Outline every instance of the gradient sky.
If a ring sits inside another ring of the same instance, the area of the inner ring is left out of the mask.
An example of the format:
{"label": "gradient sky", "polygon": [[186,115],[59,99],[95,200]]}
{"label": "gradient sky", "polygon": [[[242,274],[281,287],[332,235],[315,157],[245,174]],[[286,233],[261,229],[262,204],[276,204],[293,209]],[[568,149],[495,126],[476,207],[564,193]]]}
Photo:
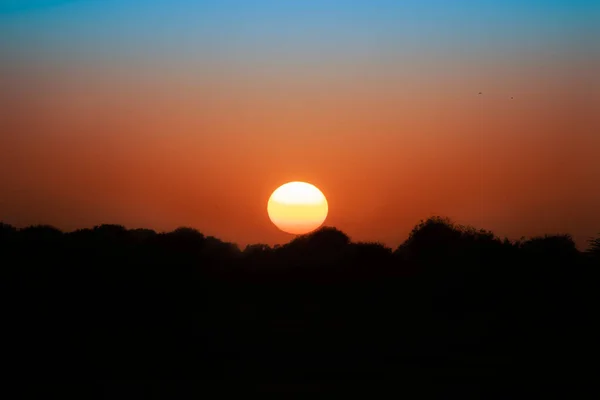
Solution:
{"label": "gradient sky", "polygon": [[580,247],[600,230],[600,49],[600,1],[441,1],[334,1],[330,0],[274,1],[11,0],[0,2],[0,220],[19,226],[42,223],[68,230],[104,223],[167,230],[190,225],[203,233],[239,243],[283,243],[292,238],[271,225],[265,208],[271,192],[286,181],[301,180],[316,184],[328,198],[330,214],[325,224],[344,230],[354,240],[376,240],[395,247],[404,240],[416,222],[436,214],[513,238],[549,233],[571,233]]}

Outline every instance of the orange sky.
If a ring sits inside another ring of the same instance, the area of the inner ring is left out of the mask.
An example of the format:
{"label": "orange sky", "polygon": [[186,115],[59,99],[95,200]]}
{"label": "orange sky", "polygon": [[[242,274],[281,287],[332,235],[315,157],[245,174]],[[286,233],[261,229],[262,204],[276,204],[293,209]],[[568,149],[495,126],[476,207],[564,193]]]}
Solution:
{"label": "orange sky", "polygon": [[122,69],[96,65],[7,65],[0,75],[0,220],[19,226],[42,223],[68,230],[104,223],[167,230],[190,225],[201,232],[241,244],[287,242],[293,237],[274,228],[265,210],[271,192],[286,181],[301,180],[317,185],[327,197],[330,209],[326,225],[338,227],[356,240],[376,240],[394,247],[404,240],[415,223],[434,214],[448,216],[459,223],[475,225],[514,238],[546,233],[571,233],[582,248],[587,238],[600,232],[600,132],[598,80],[589,64],[533,57],[497,62],[426,64],[355,65],[341,69],[330,66],[271,69],[178,69],[171,65],[131,66]]}

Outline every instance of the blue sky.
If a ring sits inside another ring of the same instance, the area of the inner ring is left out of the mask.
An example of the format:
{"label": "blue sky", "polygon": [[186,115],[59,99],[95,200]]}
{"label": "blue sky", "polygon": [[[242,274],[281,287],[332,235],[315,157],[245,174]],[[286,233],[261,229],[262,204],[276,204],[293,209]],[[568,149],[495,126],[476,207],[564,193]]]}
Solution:
{"label": "blue sky", "polygon": [[517,1],[466,0],[460,1],[428,0],[412,1],[373,0],[365,1],[316,0],[269,1],[265,0],[176,1],[125,0],[11,0],[0,4],[0,45],[12,48],[66,51],[76,53],[153,53],[183,57],[207,52],[245,57],[258,54],[269,57],[270,52],[308,56],[367,54],[390,54],[406,52],[431,52],[494,51],[498,52],[559,50],[579,44],[593,45],[593,36],[600,33],[600,2],[577,0]]}

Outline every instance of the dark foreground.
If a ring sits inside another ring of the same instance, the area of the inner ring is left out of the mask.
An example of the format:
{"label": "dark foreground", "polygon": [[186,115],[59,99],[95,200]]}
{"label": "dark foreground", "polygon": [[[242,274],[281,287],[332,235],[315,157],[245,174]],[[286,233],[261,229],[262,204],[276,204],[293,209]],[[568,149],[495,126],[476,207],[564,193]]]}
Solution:
{"label": "dark foreground", "polygon": [[186,228],[166,234],[107,225],[65,234],[46,226],[19,230],[0,224],[4,378],[24,392],[35,390],[46,396],[56,389],[88,398],[91,393],[109,398],[184,397],[195,394],[269,393],[286,394],[342,393],[368,395],[394,393],[417,397],[447,397],[462,395],[488,398],[527,397],[545,394],[597,397],[598,329],[599,245],[579,253],[568,236],[548,236],[515,243],[495,238],[491,233],[455,226],[441,219],[431,219],[414,228],[409,239],[395,251],[374,243],[351,243],[345,234],[329,227],[275,249],[256,244],[241,251],[235,246]]}

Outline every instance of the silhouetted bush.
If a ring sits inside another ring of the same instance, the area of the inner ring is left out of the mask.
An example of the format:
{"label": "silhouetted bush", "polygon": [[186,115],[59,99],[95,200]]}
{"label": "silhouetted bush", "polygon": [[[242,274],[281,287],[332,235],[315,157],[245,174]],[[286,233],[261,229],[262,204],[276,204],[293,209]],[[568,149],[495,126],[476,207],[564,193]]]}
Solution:
{"label": "silhouetted bush", "polygon": [[64,234],[51,226],[36,226],[20,229],[0,223],[1,287],[5,302],[4,325],[10,350],[3,356],[14,376],[61,376],[118,379],[196,379],[233,382],[249,381],[267,384],[298,381],[329,382],[359,380],[422,382],[451,376],[471,382],[483,379],[499,379],[505,371],[526,376],[533,368],[548,379],[586,372],[578,354],[593,362],[592,353],[599,332],[595,326],[600,239],[593,239],[585,254],[578,251],[570,235],[549,235],[515,241],[498,239],[492,232],[459,225],[445,218],[433,217],[417,224],[405,242],[394,250],[375,242],[352,242],[346,234],[329,226],[274,247],[263,244],[249,245],[242,251],[235,245],[184,227],[163,234],[146,229],[129,230],[119,225],[103,225]]}
{"label": "silhouetted bush", "polygon": [[589,246],[587,250],[587,253],[597,260],[600,261],[600,236],[599,238],[591,239],[589,241]]}

